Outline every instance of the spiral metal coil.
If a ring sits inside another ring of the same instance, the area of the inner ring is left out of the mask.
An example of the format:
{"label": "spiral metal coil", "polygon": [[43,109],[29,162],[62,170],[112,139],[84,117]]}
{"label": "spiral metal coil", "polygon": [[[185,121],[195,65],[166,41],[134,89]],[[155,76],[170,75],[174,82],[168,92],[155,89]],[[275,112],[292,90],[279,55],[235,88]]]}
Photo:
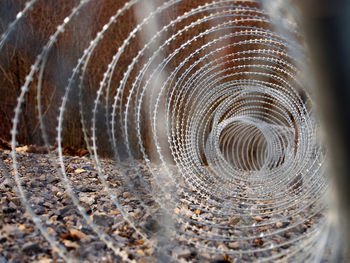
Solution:
{"label": "spiral metal coil", "polygon": [[[321,259],[325,233],[328,229],[326,214],[328,204],[324,198],[329,183],[324,171],[325,153],[319,137],[319,125],[305,77],[308,60],[302,33],[296,19],[289,13],[270,13],[271,3],[264,1],[204,1],[188,4],[186,0],[172,0],[162,3],[153,1],[131,0],[115,11],[80,55],[62,89],[63,93],[57,116],[57,152],[48,155],[74,204],[85,221],[103,242],[125,261],[132,261],[128,255],[132,254],[135,261],[140,257],[134,250],[122,248],[115,237],[107,234],[93,222],[80,202],[67,174],[62,147],[66,108],[71,104],[79,104],[82,130],[87,148],[105,192],[126,221],[143,240],[155,248],[155,255],[161,260],[179,260],[171,251],[173,247],[180,245],[204,255],[225,255],[232,260],[271,262],[313,262]],[[67,28],[77,22],[90,6],[91,0],[80,0],[69,12],[39,52],[24,81],[14,114],[12,133],[12,152],[14,176],[19,196],[36,226],[65,261],[70,262],[78,260],[45,228],[45,219],[33,212],[18,170],[19,161],[16,147],[20,115],[27,92],[34,84],[37,92],[37,108],[43,143],[49,148],[51,144],[45,123],[41,95],[45,88],[43,81],[49,55],[61,35],[71,34]],[[93,104],[86,102],[83,95],[89,68],[106,35],[133,13],[137,25],[116,43],[110,43],[113,54],[105,65],[100,65],[104,72],[97,86]],[[137,202],[138,216],[129,215],[129,205],[107,181],[103,161],[99,155],[100,141],[107,135],[117,173],[123,185]],[[11,35],[40,1],[29,1],[1,36],[0,51],[4,49]],[[149,230],[145,224],[146,217],[155,221],[162,230],[155,233]],[[281,238],[302,227],[302,232],[287,239]],[[105,128],[103,135],[98,131],[102,121]],[[134,50],[134,55],[130,58],[130,49]],[[71,95],[78,90],[79,97]]]}

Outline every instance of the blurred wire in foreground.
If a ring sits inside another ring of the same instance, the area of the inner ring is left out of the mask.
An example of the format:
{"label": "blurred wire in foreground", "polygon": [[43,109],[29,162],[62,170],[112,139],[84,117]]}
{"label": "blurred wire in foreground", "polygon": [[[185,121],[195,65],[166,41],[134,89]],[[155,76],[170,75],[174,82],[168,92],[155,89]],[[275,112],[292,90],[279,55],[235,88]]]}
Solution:
{"label": "blurred wire in foreground", "polygon": [[342,234],[339,242],[342,244],[342,251],[339,256],[339,262],[350,262],[349,246],[350,234],[350,195],[349,191],[350,185],[350,2],[346,0],[324,1],[326,0],[310,0],[308,1],[299,1],[304,26],[313,61],[314,68],[316,73],[315,98],[318,104],[317,110],[323,118],[326,137],[330,153],[330,170],[336,185],[335,191],[338,198],[338,212],[341,217],[339,227]]}

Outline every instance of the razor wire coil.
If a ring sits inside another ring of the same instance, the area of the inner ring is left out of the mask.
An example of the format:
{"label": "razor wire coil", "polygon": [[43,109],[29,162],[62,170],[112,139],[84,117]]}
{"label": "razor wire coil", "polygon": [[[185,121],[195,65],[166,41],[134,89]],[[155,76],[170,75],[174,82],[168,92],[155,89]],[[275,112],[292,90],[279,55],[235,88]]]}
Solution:
{"label": "razor wire coil", "polygon": [[[308,63],[302,35],[297,29],[297,21],[284,17],[274,20],[260,1],[205,1],[190,9],[181,9],[188,1],[171,0],[163,3],[135,0],[126,3],[104,24],[81,54],[65,84],[57,119],[57,153],[50,153],[49,157],[79,213],[104,243],[125,261],[133,261],[127,256],[132,254],[137,261],[139,257],[133,248],[126,248],[95,225],[80,202],[67,175],[63,152],[64,121],[68,118],[66,111],[69,104],[78,103],[83,136],[96,172],[105,192],[126,221],[139,236],[158,251],[164,250],[167,257],[177,260],[171,252],[173,247],[179,244],[190,247],[199,253],[218,255],[223,254],[248,261],[255,257],[261,261],[314,260],[318,257],[311,248],[322,246],[318,241],[327,228],[324,198],[328,183],[324,170],[325,155],[318,136],[319,126],[303,71]],[[18,170],[16,147],[20,115],[26,94],[32,85],[36,86],[38,114],[43,141],[50,149],[50,140],[43,116],[42,94],[44,89],[44,74],[54,45],[70,25],[76,23],[92,1],[82,0],[70,12],[42,48],[25,79],[14,113],[11,144],[16,186],[20,197],[36,226],[66,262],[79,261],[46,229],[44,219],[35,214],[21,184],[21,176]],[[104,38],[129,12],[135,12],[136,26],[123,38],[115,52],[105,63],[92,104],[83,100],[89,70]],[[136,218],[128,213],[129,206],[109,183],[99,153],[101,140],[108,137],[113,159],[125,188],[137,199],[139,214]],[[25,17],[41,1],[29,1],[0,37],[0,52]],[[310,221],[315,223],[304,232],[287,239],[280,239],[282,235]],[[149,216],[161,226],[163,232],[155,234],[146,227],[144,220]],[[105,134],[100,135],[101,111],[103,113]],[[72,100],[74,90],[78,90],[77,102]],[[279,222],[290,222],[284,227],[275,227]],[[130,47],[138,48],[130,59]],[[283,27],[283,32],[277,23],[294,27]],[[154,201],[151,206],[147,203],[148,197]],[[166,16],[173,11],[177,16]]]}

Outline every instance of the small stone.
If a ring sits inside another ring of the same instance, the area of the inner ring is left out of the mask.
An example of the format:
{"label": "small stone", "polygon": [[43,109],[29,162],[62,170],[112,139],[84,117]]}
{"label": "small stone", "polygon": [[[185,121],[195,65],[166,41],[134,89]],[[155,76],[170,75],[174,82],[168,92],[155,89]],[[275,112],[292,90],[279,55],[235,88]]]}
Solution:
{"label": "small stone", "polygon": [[12,187],[13,183],[9,178],[5,178],[5,179],[2,183],[3,186],[8,187]]}
{"label": "small stone", "polygon": [[89,241],[91,240],[90,237],[89,237],[82,232],[78,230],[74,229],[71,229],[70,232],[70,234],[75,236],[79,238],[81,240]]}
{"label": "small stone", "polygon": [[45,213],[46,212],[45,208],[44,208],[41,206],[36,206],[36,209],[35,207],[34,211],[37,215],[41,215]]}
{"label": "small stone", "polygon": [[12,201],[9,203],[9,207],[15,209],[17,209],[17,207]]}
{"label": "small stone", "polygon": [[283,226],[284,228],[290,225],[290,222],[283,222],[282,224],[282,228]]}
{"label": "small stone", "polygon": [[75,170],[74,173],[79,174],[86,172],[87,172],[89,171],[79,168]]}
{"label": "small stone", "polygon": [[160,230],[160,226],[156,220],[155,220],[150,217],[149,216],[146,220],[146,222],[142,224],[145,230],[150,233],[154,233],[159,231]]}
{"label": "small stone", "polygon": [[103,214],[97,214],[93,215],[93,222],[98,225],[103,226],[112,226],[114,222],[114,218],[110,216]]}
{"label": "small stone", "polygon": [[41,197],[33,197],[31,198],[31,202],[36,205],[41,206],[45,201],[45,199],[44,198],[40,196]]}
{"label": "small stone", "polygon": [[131,196],[132,195],[128,192],[124,192],[122,195],[123,198],[126,199],[130,198]]}
{"label": "small stone", "polygon": [[238,217],[231,217],[229,220],[229,224],[232,228],[233,227],[238,223],[240,222],[240,218]]}
{"label": "small stone", "polygon": [[18,226],[14,225],[4,225],[2,229],[5,232],[9,235],[12,235],[17,238],[23,238],[24,234],[25,234]]}
{"label": "small stone", "polygon": [[69,240],[65,239],[67,240],[64,240],[62,241],[67,248],[75,248],[77,249],[81,246],[75,242],[73,242]]}
{"label": "small stone", "polygon": [[96,242],[92,242],[91,245],[92,246],[97,250],[101,250],[106,248],[106,244],[102,241],[94,241]]}
{"label": "small stone", "polygon": [[56,232],[53,228],[49,227],[48,226],[47,231],[49,234],[54,234]]}
{"label": "small stone", "polygon": [[94,204],[96,200],[95,196],[93,196],[89,194],[80,193],[79,195],[79,199],[80,201],[85,203],[89,205],[90,206]]}
{"label": "small stone", "polygon": [[138,214],[134,212],[130,212],[129,214],[133,217],[136,218]]}
{"label": "small stone", "polygon": [[51,174],[47,174],[49,175],[46,175],[46,181],[50,184],[54,184],[59,182],[60,180],[60,179],[56,177]]}
{"label": "small stone", "polygon": [[172,253],[174,257],[181,258],[189,258],[191,256],[191,252],[190,249],[182,247],[177,247],[173,249]]}
{"label": "small stone", "polygon": [[86,165],[81,168],[83,169],[92,171],[95,169],[89,165]]}
{"label": "small stone", "polygon": [[276,225],[277,228],[281,228],[283,225],[283,223],[281,222],[277,222]]}
{"label": "small stone", "polygon": [[175,214],[179,214],[180,212],[180,210],[177,206],[175,209],[174,207],[174,212]]}
{"label": "small stone", "polygon": [[298,225],[290,229],[291,232],[298,234],[304,233],[307,229],[307,226],[304,224],[298,224]]}
{"label": "small stone", "polygon": [[223,255],[214,255],[213,258],[212,262],[219,263],[230,263],[230,261],[226,260],[226,255],[222,254]]}
{"label": "small stone", "polygon": [[277,222],[276,225],[276,227],[280,228],[284,228],[288,226],[290,223],[291,222]]}
{"label": "small stone", "polygon": [[260,222],[264,219],[260,216],[254,216],[253,219],[258,222]]}
{"label": "small stone", "polygon": [[74,208],[73,206],[66,206],[63,208],[58,210],[58,214],[62,216],[67,215],[65,214],[72,213],[70,212],[75,209]]}
{"label": "small stone", "polygon": [[43,184],[38,180],[34,180],[30,182],[31,189],[32,188],[37,188],[41,186]]}
{"label": "small stone", "polygon": [[195,212],[196,215],[200,215],[200,210],[198,208]]}
{"label": "small stone", "polygon": [[261,238],[257,238],[253,240],[253,245],[256,247],[262,247],[264,243],[264,242]]}
{"label": "small stone", "polygon": [[27,152],[28,148],[28,146],[24,146],[20,147],[17,147],[16,150],[18,153],[22,153]]}
{"label": "small stone", "polygon": [[46,258],[42,258],[37,262],[40,263],[49,263],[53,262],[52,259]]}
{"label": "small stone", "polygon": [[214,216],[210,213],[205,213],[201,214],[202,218],[210,219]]}
{"label": "small stone", "polygon": [[88,185],[82,185],[78,187],[77,186],[77,190],[80,192],[96,192],[97,188],[96,190],[96,187]]}
{"label": "small stone", "polygon": [[41,252],[42,249],[41,248],[39,245],[40,244],[34,243],[28,243],[23,246],[22,251],[24,253],[31,253],[29,252],[36,253]]}
{"label": "small stone", "polygon": [[54,184],[51,188],[51,192],[54,194],[58,193],[59,191],[60,193],[60,189],[56,186]]}
{"label": "small stone", "polygon": [[291,236],[291,232],[290,231],[286,231],[284,234],[285,237],[289,239]]}
{"label": "small stone", "polygon": [[228,245],[229,248],[234,249],[236,250],[240,248],[239,242],[229,242]]}

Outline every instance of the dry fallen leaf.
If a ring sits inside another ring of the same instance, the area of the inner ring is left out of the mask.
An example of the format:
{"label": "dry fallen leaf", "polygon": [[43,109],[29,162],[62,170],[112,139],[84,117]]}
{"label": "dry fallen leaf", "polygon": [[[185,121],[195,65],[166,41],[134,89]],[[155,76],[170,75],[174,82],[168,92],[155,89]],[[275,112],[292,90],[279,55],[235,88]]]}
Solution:
{"label": "dry fallen leaf", "polygon": [[264,219],[260,216],[254,216],[253,219],[258,222],[260,222]]}
{"label": "dry fallen leaf", "polygon": [[76,249],[80,248],[79,244],[78,244],[75,242],[73,242],[69,240],[63,240],[64,245],[68,248],[76,248]]}
{"label": "dry fallen leaf", "polygon": [[136,245],[143,245],[144,244],[144,240],[140,239],[141,240],[137,240],[136,243],[135,241]]}
{"label": "dry fallen leaf", "polygon": [[130,215],[135,218],[139,215],[138,214],[134,212],[129,212]]}
{"label": "dry fallen leaf", "polygon": [[111,213],[117,215],[121,213],[119,211],[111,210]]}
{"label": "dry fallen leaf", "polygon": [[254,246],[258,247],[262,247],[262,246],[264,243],[262,239],[258,238],[254,239],[253,242]]}
{"label": "dry fallen leaf", "polygon": [[20,153],[27,152],[28,148],[27,144],[26,146],[18,147],[16,149],[17,152]]}
{"label": "dry fallen leaf", "polygon": [[283,226],[283,223],[281,222],[277,222],[276,224],[276,228],[277,227],[279,228]]}
{"label": "dry fallen leaf", "polygon": [[49,263],[53,262],[52,259],[48,258],[42,258],[37,262],[40,263]]}
{"label": "dry fallen leaf", "polygon": [[88,172],[86,170],[79,168],[74,171],[76,174],[84,173],[82,172]]}
{"label": "dry fallen leaf", "polygon": [[61,234],[60,238],[61,237],[63,241],[67,240],[69,241],[73,241],[75,242],[81,240],[90,241],[90,239],[87,235],[80,231],[75,229],[71,229],[68,233]]}
{"label": "dry fallen leaf", "polygon": [[75,229],[71,229],[70,232],[71,235],[75,235],[76,236],[80,239],[88,241],[90,241],[90,237],[87,236],[87,235],[80,231]]}
{"label": "dry fallen leaf", "polygon": [[232,260],[227,254],[223,254],[223,257],[224,261],[228,262],[232,262]]}
{"label": "dry fallen leaf", "polygon": [[74,171],[74,169],[70,167],[66,167],[66,172],[69,173],[73,173]]}

